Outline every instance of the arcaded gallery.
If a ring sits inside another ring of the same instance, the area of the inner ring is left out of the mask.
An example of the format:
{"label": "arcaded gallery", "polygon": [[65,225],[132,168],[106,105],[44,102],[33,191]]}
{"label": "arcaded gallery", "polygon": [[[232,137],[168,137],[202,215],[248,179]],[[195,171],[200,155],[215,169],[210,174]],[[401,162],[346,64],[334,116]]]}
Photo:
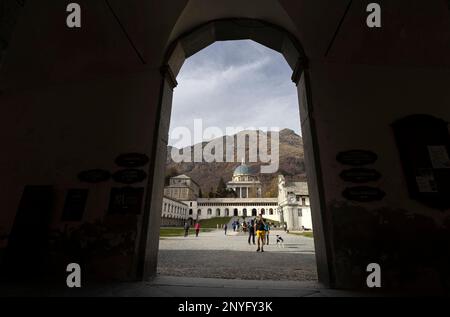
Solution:
{"label": "arcaded gallery", "polygon": [[[251,40],[280,53],[291,69],[291,79],[297,90],[307,178],[308,197],[317,269],[317,284],[324,289],[370,291],[367,280],[372,268],[380,269],[382,290],[402,293],[423,291],[448,292],[450,285],[450,143],[448,125],[450,118],[450,22],[448,2],[410,0],[376,1],[354,1],[262,0],[74,1],[77,5],[69,7],[66,1],[0,1],[0,135],[3,152],[0,156],[0,278],[3,285],[65,285],[70,262],[80,265],[84,284],[107,285],[111,282],[132,282],[153,281],[157,276],[161,209],[164,203],[165,169],[173,95],[177,88],[177,77],[186,59],[216,42],[236,40]],[[45,287],[34,286],[35,294]]]}

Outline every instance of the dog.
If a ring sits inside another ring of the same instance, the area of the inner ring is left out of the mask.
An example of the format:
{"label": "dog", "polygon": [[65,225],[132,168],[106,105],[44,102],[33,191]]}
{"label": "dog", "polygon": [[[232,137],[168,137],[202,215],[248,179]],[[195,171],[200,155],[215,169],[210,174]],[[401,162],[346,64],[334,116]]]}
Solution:
{"label": "dog", "polygon": [[284,248],[284,240],[280,235],[276,235],[276,243],[277,247],[281,247]]}

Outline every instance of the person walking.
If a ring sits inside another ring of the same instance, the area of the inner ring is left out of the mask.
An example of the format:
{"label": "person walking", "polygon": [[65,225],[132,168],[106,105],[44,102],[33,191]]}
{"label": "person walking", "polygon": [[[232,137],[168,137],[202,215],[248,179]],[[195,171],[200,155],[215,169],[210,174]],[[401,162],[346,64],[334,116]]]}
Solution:
{"label": "person walking", "polygon": [[257,241],[258,247],[256,251],[259,252],[259,251],[264,252],[265,236],[266,231],[265,230],[265,222],[262,216],[262,214],[260,214],[260,216],[256,224],[256,231]]}
{"label": "person walking", "polygon": [[252,241],[254,246],[255,244],[255,224],[253,219],[252,218],[248,226],[248,230],[249,234],[248,239],[248,244],[252,245],[251,244],[251,240]]}
{"label": "person walking", "polygon": [[196,238],[197,237],[198,237],[200,229],[200,223],[197,221],[195,225]]}
{"label": "person walking", "polygon": [[185,229],[184,237],[187,237],[189,235],[189,231],[190,227],[189,221],[186,221],[184,225],[184,231]]}
{"label": "person walking", "polygon": [[224,232],[226,236],[227,234],[227,224],[225,224],[223,228],[224,228]]}
{"label": "person walking", "polygon": [[270,223],[266,223],[265,225],[265,229],[266,245],[269,245],[269,235],[271,227],[270,228]]}

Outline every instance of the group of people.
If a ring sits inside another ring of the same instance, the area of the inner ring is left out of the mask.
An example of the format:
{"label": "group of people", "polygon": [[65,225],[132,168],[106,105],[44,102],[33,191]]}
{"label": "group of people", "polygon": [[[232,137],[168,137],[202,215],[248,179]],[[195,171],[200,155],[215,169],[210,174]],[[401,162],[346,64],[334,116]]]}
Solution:
{"label": "group of people", "polygon": [[[190,225],[189,221],[186,221],[184,225],[184,231],[185,229],[184,237],[187,237],[189,234]],[[197,221],[194,226],[195,230],[196,237],[198,237],[200,229],[201,226],[199,222]]]}
{"label": "group of people", "polygon": [[[266,222],[261,213],[258,218],[252,219],[247,223],[243,221],[242,228],[244,232],[248,232],[248,241],[249,245],[253,244],[258,246],[256,252],[264,252],[264,245],[269,245],[269,236],[271,228],[270,223]],[[184,236],[187,237],[189,234],[190,225],[189,221],[186,221],[184,227],[185,232]],[[200,229],[200,223],[197,221],[194,226],[195,230],[196,237],[198,237]],[[233,231],[239,230],[240,224],[238,221],[232,222]],[[223,227],[226,236],[228,227],[226,223]]]}
{"label": "group of people", "polygon": [[239,231],[240,227],[240,222],[238,221],[234,221],[232,224],[233,231]]}
{"label": "group of people", "polygon": [[[269,235],[271,227],[269,223],[265,221],[261,214],[260,216],[255,219],[251,219],[248,223],[243,222],[242,227],[242,232],[249,232],[248,238],[248,242],[251,246],[251,243],[256,244],[255,237],[257,242],[258,247],[256,251],[259,252],[259,251],[264,252],[264,245],[269,245]],[[239,220],[232,223],[233,231],[238,231],[240,226]],[[223,227],[226,236],[228,227],[226,223]]]}
{"label": "group of people", "polygon": [[247,225],[248,232],[249,234],[248,239],[248,243],[255,245],[255,236],[256,234],[258,249],[255,251],[260,252],[258,251],[264,252],[264,245],[268,245],[269,243],[270,224],[264,220],[261,214],[258,218],[250,220]]}

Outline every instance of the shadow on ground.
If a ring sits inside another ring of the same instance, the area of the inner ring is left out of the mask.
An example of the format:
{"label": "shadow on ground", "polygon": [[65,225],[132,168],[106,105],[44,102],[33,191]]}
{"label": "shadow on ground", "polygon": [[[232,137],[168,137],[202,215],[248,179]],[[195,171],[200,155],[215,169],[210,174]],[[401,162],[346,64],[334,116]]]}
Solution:
{"label": "shadow on ground", "polygon": [[305,254],[282,252],[284,253],[267,251],[263,253],[244,251],[216,250],[160,250],[158,261],[158,274],[169,276],[213,278],[253,280],[270,280],[313,281],[317,280],[317,276],[315,258],[314,254]]}

